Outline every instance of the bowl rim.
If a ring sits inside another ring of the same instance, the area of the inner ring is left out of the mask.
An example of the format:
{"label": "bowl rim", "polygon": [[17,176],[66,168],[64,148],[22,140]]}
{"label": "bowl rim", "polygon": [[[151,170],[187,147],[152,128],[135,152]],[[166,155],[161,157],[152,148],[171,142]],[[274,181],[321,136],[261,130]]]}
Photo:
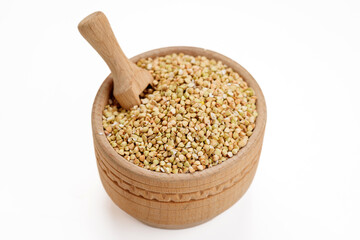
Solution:
{"label": "bowl rim", "polygon": [[256,120],[256,126],[245,147],[241,148],[237,154],[223,162],[213,167],[204,169],[203,171],[197,171],[193,173],[175,174],[151,171],[138,166],[128,161],[116,152],[111,146],[103,133],[102,118],[102,110],[99,103],[104,96],[109,96],[109,88],[112,92],[112,79],[111,74],[104,80],[98,91],[93,104],[92,111],[92,127],[94,140],[99,144],[96,146],[109,155],[111,163],[118,167],[123,169],[130,174],[156,180],[162,182],[185,182],[185,181],[201,179],[205,176],[210,177],[214,176],[219,173],[222,168],[230,168],[237,161],[239,161],[252,150],[254,144],[258,141],[262,141],[262,133],[264,132],[267,118],[267,112],[265,99],[262,90],[256,81],[248,71],[235,61],[219,53],[207,49],[187,46],[174,46],[155,49],[139,54],[131,58],[131,61],[136,62],[142,58],[155,57],[168,55],[172,53],[182,53],[194,56],[205,56],[210,59],[214,59],[217,61],[221,61],[236,72],[247,82],[249,86],[253,88],[257,97],[257,106],[258,116]]}

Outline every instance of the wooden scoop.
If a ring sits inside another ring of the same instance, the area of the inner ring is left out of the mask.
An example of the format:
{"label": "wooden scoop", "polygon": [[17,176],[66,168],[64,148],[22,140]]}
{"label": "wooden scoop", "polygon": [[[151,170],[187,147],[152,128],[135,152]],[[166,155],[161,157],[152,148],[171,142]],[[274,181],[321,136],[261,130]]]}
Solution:
{"label": "wooden scoop", "polygon": [[113,94],[116,99],[123,108],[129,109],[135,105],[140,105],[140,100],[139,96],[144,89],[153,81],[152,75],[146,70],[138,67],[125,56],[117,41],[106,16],[101,12],[96,12],[84,18],[79,24],[78,28],[81,34],[100,55],[109,67],[112,73],[114,87]]}

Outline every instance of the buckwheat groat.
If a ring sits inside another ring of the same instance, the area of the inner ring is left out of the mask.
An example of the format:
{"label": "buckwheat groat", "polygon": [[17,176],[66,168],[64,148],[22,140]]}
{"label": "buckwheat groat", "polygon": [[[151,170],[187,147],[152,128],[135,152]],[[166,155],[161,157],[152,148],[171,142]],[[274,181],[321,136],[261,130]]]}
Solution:
{"label": "buckwheat groat", "polygon": [[122,109],[115,99],[110,100],[103,113],[103,125],[107,138],[114,149],[127,160],[143,168],[159,172],[174,173],[192,173],[196,171],[201,171],[221,163],[236,154],[241,148],[245,146],[255,127],[255,122],[257,115],[255,93],[239,75],[220,61],[210,60],[202,56],[195,57],[182,54],[173,54],[163,57],[143,59],[137,62],[138,66],[146,69],[154,76],[153,88],[146,89],[141,96],[141,104],[129,110]]}

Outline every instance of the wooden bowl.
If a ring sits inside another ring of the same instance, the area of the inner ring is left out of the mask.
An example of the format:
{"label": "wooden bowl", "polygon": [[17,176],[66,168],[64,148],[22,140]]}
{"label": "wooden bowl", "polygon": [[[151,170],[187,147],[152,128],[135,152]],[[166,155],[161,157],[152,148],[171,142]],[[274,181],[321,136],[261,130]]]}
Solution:
{"label": "wooden bowl", "polygon": [[252,181],[256,171],[261,151],[266,122],[266,106],[263,94],[256,81],[244,68],[234,61],[218,53],[201,48],[189,47],[169,47],[152,50],[136,56],[131,59],[134,63],[143,58],[163,56],[174,53],[182,53],[194,56],[205,56],[210,59],[220,60],[242,76],[249,86],[253,88],[257,97],[257,106],[258,116],[256,120],[256,126],[246,146],[241,149],[235,156],[218,165],[200,172],[181,174],[168,174],[146,170],[129,162],[119,155],[110,145],[104,134],[102,123],[102,112],[112,93],[113,85],[111,75],[107,77],[99,89],[94,102],[92,112],[92,128],[95,151],[100,178],[106,191],[115,204],[130,215],[143,222],[154,227],[179,229],[190,227],[200,224],[209,220],[226,210],[242,197],[249,187]]}

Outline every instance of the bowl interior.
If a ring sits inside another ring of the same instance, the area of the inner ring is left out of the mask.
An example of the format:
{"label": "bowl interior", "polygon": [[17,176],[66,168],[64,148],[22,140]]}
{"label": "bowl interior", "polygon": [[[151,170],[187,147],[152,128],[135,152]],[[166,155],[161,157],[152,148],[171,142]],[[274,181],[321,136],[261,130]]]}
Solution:
{"label": "bowl interior", "polygon": [[247,82],[249,86],[253,88],[257,97],[257,106],[258,116],[256,120],[256,125],[254,131],[245,147],[241,148],[237,154],[220,164],[210,168],[190,174],[168,174],[147,170],[129,162],[118,154],[110,145],[103,133],[102,120],[102,112],[109,99],[112,95],[112,91],[113,87],[111,74],[106,78],[99,90],[94,102],[92,114],[92,122],[94,138],[99,142],[102,149],[110,155],[112,163],[120,168],[124,168],[131,173],[139,177],[151,179],[155,178],[159,181],[168,182],[180,182],[192,179],[203,178],[204,175],[209,176],[214,175],[223,168],[230,168],[234,161],[241,161],[242,156],[248,153],[252,149],[252,145],[262,137],[266,122],[266,103],[261,89],[253,77],[240,65],[231,59],[213,51],[201,48],[180,46],[178,47],[169,47],[152,50],[138,55],[130,59],[134,62],[136,62],[142,58],[153,58],[174,53],[182,53],[194,56],[204,56],[210,59],[214,59],[217,61],[221,61],[236,72]]}

